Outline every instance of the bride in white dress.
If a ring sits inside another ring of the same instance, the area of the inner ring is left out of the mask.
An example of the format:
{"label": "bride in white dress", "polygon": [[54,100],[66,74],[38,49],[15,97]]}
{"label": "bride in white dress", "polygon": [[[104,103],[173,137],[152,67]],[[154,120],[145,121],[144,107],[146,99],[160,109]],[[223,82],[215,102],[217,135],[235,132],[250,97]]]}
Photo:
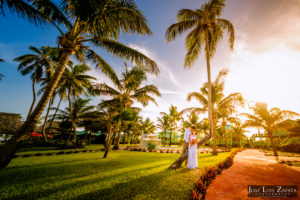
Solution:
{"label": "bride in white dress", "polygon": [[189,137],[189,144],[188,159],[188,163],[187,168],[190,169],[194,169],[198,167],[197,149],[198,136],[197,136],[195,131],[193,131],[191,135]]}

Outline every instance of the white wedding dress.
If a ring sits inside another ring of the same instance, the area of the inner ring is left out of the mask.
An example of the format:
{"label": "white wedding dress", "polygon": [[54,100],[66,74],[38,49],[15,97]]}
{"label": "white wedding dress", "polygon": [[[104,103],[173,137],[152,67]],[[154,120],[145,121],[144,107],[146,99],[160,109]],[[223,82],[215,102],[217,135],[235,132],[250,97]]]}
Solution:
{"label": "white wedding dress", "polygon": [[[197,149],[197,144],[195,144],[192,146],[189,145],[188,158],[188,163],[187,168],[190,169],[194,169],[198,167]],[[196,140],[197,138],[197,136],[195,136],[191,135],[191,140]]]}

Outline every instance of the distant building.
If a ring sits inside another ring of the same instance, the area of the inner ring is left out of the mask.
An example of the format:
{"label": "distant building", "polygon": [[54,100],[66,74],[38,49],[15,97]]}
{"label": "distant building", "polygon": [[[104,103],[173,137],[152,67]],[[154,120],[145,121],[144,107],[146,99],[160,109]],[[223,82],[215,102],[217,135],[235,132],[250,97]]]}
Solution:
{"label": "distant building", "polygon": [[21,126],[23,122],[21,120],[21,114],[12,113],[8,113],[0,112],[0,140],[2,140],[10,135],[14,134],[15,131]]}

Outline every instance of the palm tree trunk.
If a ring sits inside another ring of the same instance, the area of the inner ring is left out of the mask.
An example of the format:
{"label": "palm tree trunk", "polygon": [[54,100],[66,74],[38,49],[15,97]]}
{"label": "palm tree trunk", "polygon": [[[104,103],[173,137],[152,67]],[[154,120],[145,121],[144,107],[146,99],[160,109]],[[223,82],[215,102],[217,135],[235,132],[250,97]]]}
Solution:
{"label": "palm tree trunk", "polygon": [[39,101],[39,102],[35,108],[32,113],[26,120],[23,124],[16,132],[12,138],[10,140],[0,147],[0,169],[2,169],[6,167],[9,163],[13,157],[16,151],[17,146],[19,142],[29,137],[29,132],[35,125],[42,114],[49,100],[57,86],[66,67],[72,53],[72,51],[68,50],[62,51],[63,52],[60,56],[58,67],[55,72],[51,80],[47,86],[43,95]]}
{"label": "palm tree trunk", "polygon": [[53,121],[54,121],[58,110],[60,106],[61,102],[63,98],[63,96],[61,96],[61,97],[58,104],[52,119],[49,125],[49,128],[48,129],[52,128]]}
{"label": "palm tree trunk", "polygon": [[73,133],[74,134],[73,137],[73,141],[76,141],[76,125],[73,117],[72,108],[72,104],[70,96],[71,90],[71,88],[69,88],[68,95],[69,107],[70,117],[72,125]]}
{"label": "palm tree trunk", "polygon": [[44,141],[47,142],[47,136],[45,132],[45,126],[47,122],[48,117],[50,110],[51,106],[53,103],[54,98],[53,95],[50,99],[48,107],[44,121],[43,125],[42,126],[41,133],[43,136]]}
{"label": "palm tree trunk", "polygon": [[[208,108],[209,128],[209,133],[198,142],[198,146],[202,145],[205,142],[211,138],[212,135],[213,137],[213,155],[217,155],[216,146],[216,139],[215,135],[213,119],[212,100],[211,81],[210,64],[209,45],[208,41],[208,37],[206,34],[206,58],[207,66],[208,86]],[[168,168],[171,169],[177,169],[181,167],[183,162],[188,158],[188,153],[186,152],[184,153],[182,153],[180,157]]]}
{"label": "palm tree trunk", "polygon": [[118,132],[117,137],[116,137],[113,149],[116,150],[120,149],[119,148],[119,146],[121,134],[122,133]]}
{"label": "palm tree trunk", "polygon": [[123,144],[127,143],[126,142],[126,133],[124,131],[123,140]]}
{"label": "palm tree trunk", "polygon": [[273,133],[268,133],[268,134],[270,138],[271,145],[274,153],[274,156],[278,156],[278,154],[276,148],[274,144],[273,137]]}
{"label": "palm tree trunk", "polygon": [[212,134],[213,144],[213,149],[212,153],[213,155],[217,155],[216,146],[216,136],[214,127],[213,116],[212,99],[212,90],[211,79],[210,62],[210,49],[208,39],[208,32],[206,35],[206,55],[207,69],[208,87],[208,109],[209,127],[209,131],[211,136]]}
{"label": "palm tree trunk", "polygon": [[170,137],[169,146],[171,146],[172,142],[172,131],[170,132],[170,136],[169,139]]}
{"label": "palm tree trunk", "polygon": [[105,146],[105,150],[103,158],[106,158],[108,154],[112,140],[112,127],[110,127],[109,130],[108,139]]}
{"label": "palm tree trunk", "polygon": [[33,79],[32,85],[33,99],[30,109],[26,118],[27,120],[30,115],[34,106],[36,100],[36,96],[35,87],[36,79]]}

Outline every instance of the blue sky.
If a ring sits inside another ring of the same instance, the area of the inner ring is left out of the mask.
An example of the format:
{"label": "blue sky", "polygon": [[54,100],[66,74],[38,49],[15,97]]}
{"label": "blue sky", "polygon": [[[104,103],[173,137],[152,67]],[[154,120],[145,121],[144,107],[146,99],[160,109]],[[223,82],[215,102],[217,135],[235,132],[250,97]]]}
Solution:
{"label": "blue sky", "polygon": [[[212,60],[212,76],[215,77],[221,69],[226,68],[230,70],[228,76],[225,90],[226,94],[233,92],[241,92],[250,102],[259,101],[267,102],[271,106],[275,106],[300,112],[300,92],[296,89],[300,84],[298,77],[300,73],[300,22],[300,5],[298,0],[227,0],[222,17],[230,20],[235,28],[236,39],[234,51],[230,51],[225,40],[220,43],[216,54]],[[197,9],[205,1],[201,0],[136,0],[139,9],[143,11],[148,21],[148,24],[154,36],[140,36],[134,35],[122,36],[120,40],[124,43],[145,53],[158,62],[161,72],[158,77],[150,76],[148,82],[156,84],[162,92],[162,98],[157,99],[159,106],[150,105],[143,110],[142,115],[155,120],[161,111],[167,111],[171,104],[178,106],[179,110],[197,104],[196,102],[186,102],[186,96],[188,92],[197,91],[206,80],[206,64],[202,55],[191,69],[184,69],[183,64],[185,52],[184,37],[180,37],[173,42],[168,44],[163,36],[168,26],[175,22],[177,12],[183,8]],[[38,28],[24,20],[12,14],[7,13],[6,17],[0,16],[0,58],[5,59],[6,63],[0,63],[0,72],[6,76],[0,83],[0,112],[7,112],[20,113],[25,117],[32,100],[31,83],[30,78],[21,76],[17,71],[17,64],[12,61],[14,57],[29,53],[28,46],[40,47],[45,45],[54,46],[59,32],[51,28]],[[99,51],[118,73],[123,72],[122,61],[111,56],[103,51]],[[92,70],[90,74],[96,76],[99,82],[110,82],[99,70]],[[99,103],[102,97],[96,97],[93,101],[94,105]]]}

